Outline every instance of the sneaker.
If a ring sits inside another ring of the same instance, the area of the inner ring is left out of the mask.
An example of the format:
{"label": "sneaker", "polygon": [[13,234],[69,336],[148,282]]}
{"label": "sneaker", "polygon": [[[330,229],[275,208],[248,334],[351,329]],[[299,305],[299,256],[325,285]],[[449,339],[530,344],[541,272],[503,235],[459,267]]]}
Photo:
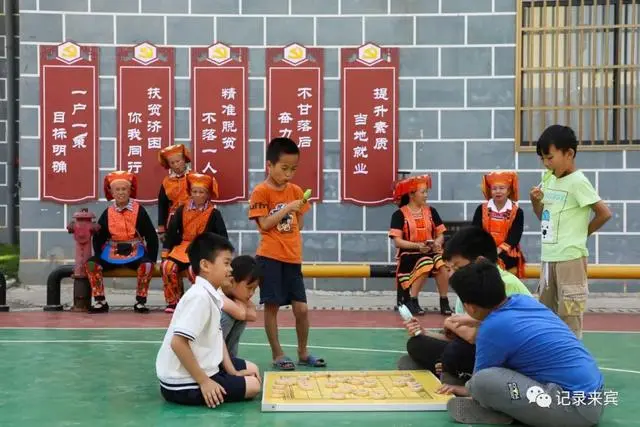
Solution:
{"label": "sneaker", "polygon": [[134,306],[134,311],[138,313],[149,313],[149,309],[146,306],[146,305],[140,302],[136,302],[136,303]]}
{"label": "sneaker", "polygon": [[169,304],[164,310],[165,313],[173,313],[175,312],[176,304]]}
{"label": "sneaker", "polygon": [[470,398],[462,397],[454,397],[447,402],[447,410],[449,414],[456,422],[464,424],[510,424],[514,421],[513,418],[505,414],[482,407],[478,402]]}

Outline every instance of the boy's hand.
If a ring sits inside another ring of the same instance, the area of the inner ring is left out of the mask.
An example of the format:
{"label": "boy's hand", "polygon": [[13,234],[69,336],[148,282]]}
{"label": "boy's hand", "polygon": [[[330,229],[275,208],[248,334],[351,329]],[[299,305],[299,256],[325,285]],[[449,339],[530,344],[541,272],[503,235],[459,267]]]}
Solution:
{"label": "boy's hand", "polygon": [[544,194],[542,190],[537,186],[536,186],[531,189],[530,194],[530,198],[531,200],[536,202],[540,202],[543,200]]}
{"label": "boy's hand", "polygon": [[419,331],[421,334],[422,332],[422,328],[417,319],[413,318],[407,321],[404,321],[405,328],[407,329],[409,336],[415,336],[415,333]]}
{"label": "boy's hand", "polygon": [[465,386],[458,386],[446,384],[445,384],[436,392],[439,394],[453,394],[460,397],[468,397],[469,393]]}
{"label": "boy's hand", "polygon": [[290,202],[286,207],[289,213],[290,212],[299,212],[303,205],[304,205],[304,201],[302,200],[295,200],[297,201]]}
{"label": "boy's hand", "polygon": [[224,396],[226,392],[223,387],[213,380],[209,378],[200,385],[200,388],[206,403],[209,408],[213,408],[220,405],[224,402]]}

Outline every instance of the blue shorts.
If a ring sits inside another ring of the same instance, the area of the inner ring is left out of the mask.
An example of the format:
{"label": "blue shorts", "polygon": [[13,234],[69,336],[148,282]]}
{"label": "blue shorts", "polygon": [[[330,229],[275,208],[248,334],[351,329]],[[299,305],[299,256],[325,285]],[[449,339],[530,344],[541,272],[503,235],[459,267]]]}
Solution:
{"label": "blue shorts", "polygon": [[292,301],[307,303],[306,292],[302,272],[302,265],[283,262],[270,258],[260,256],[256,256],[256,260],[262,269],[263,275],[263,281],[260,287],[260,304],[275,304],[279,306],[291,305]]}
{"label": "blue shorts", "polygon": [[[193,406],[207,406],[200,388],[197,383],[179,384],[181,385],[161,383],[161,393],[165,400],[177,404]],[[226,392],[224,396],[224,402],[239,402],[245,400],[246,388],[246,384],[245,377],[227,374],[220,364],[220,371],[212,376],[210,378],[223,387]],[[235,369],[239,371],[247,368],[246,362],[242,359],[232,357],[231,360]]]}

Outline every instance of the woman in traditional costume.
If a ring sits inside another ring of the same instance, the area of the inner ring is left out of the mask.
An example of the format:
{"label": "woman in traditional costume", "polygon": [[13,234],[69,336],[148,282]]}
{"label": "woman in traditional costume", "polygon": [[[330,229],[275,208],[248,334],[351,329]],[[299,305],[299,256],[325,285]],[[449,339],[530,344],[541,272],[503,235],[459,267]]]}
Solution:
{"label": "woman in traditional costume", "polygon": [[524,215],[522,210],[518,205],[518,176],[516,172],[510,171],[494,171],[482,177],[482,192],[487,201],[478,206],[474,214],[473,225],[483,228],[493,236],[498,250],[498,262],[500,266],[520,278],[524,278],[525,268],[525,258],[521,249],[520,244],[524,227]]}
{"label": "woman in traditional costume", "polygon": [[407,178],[397,183],[394,190],[394,200],[400,207],[392,215],[389,233],[389,237],[393,240],[397,249],[397,259],[396,284],[398,291],[398,305],[405,304],[413,314],[421,315],[425,313],[418,301],[418,297],[427,277],[434,277],[440,296],[440,312],[444,315],[452,314],[447,295],[448,287],[448,274],[442,256],[442,249],[446,228],[436,210],[427,204],[428,193],[432,185],[430,175],[424,175]]}
{"label": "woman in traditional costume", "polygon": [[103,280],[103,271],[119,268],[131,269],[137,271],[137,289],[134,310],[140,313],[146,313],[150,310],[146,307],[148,290],[158,253],[158,237],[147,211],[135,199],[137,191],[137,179],[134,174],[124,171],[115,171],[105,176],[104,187],[106,200],[114,202],[103,212],[98,221],[100,229],[93,237],[94,256],[89,259],[86,265],[86,269],[95,303],[88,310],[92,313],[108,312],[109,308],[105,298]]}
{"label": "woman in traditional costume", "polygon": [[188,172],[187,164],[191,164],[191,156],[189,150],[182,144],[168,146],[158,152],[158,159],[161,165],[169,171],[168,175],[163,179],[158,197],[158,233],[163,244],[163,249],[161,255],[162,259],[165,259],[168,253],[165,242],[165,236],[171,217],[179,206],[189,200],[189,194],[187,190],[186,175]]}
{"label": "woman in traditional costume", "polygon": [[166,246],[169,252],[167,257],[162,263],[162,274],[165,298],[167,305],[165,312],[172,313],[183,293],[183,288],[180,275],[184,272],[188,273],[189,280],[193,283],[195,279],[189,263],[187,249],[195,237],[204,232],[212,232],[228,239],[228,234],[224,221],[220,212],[210,200],[218,197],[218,186],[216,180],[208,175],[190,172],[186,175],[187,189],[190,197],[186,203],[179,206],[172,217],[166,235]]}

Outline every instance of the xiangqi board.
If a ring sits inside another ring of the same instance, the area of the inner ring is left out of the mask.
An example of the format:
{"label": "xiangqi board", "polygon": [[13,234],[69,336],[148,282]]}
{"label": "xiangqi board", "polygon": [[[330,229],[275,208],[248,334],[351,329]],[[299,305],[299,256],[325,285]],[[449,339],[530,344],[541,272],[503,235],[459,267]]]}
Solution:
{"label": "xiangqi board", "polygon": [[264,377],[262,399],[262,411],[269,412],[373,411],[443,411],[452,395],[442,395],[435,393],[442,384],[430,371],[325,371],[323,372],[266,372]]}

